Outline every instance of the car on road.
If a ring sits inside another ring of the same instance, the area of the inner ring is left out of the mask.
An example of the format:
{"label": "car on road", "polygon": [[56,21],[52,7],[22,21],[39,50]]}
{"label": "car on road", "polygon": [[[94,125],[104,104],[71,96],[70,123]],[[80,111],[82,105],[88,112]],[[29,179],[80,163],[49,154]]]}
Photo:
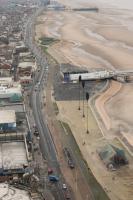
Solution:
{"label": "car on road", "polygon": [[33,124],[33,128],[36,129],[37,129],[37,128],[36,124]]}
{"label": "car on road", "polygon": [[76,168],[75,167],[75,164],[70,150],[66,147],[63,149],[63,151],[68,163],[68,166],[72,169]]}
{"label": "car on road", "polygon": [[65,199],[71,199],[70,194],[68,190],[66,190],[64,195],[65,197]]}
{"label": "car on road", "polygon": [[45,68],[45,69],[47,72],[49,68],[48,67],[47,65]]}
{"label": "car on road", "polygon": [[64,182],[62,185],[62,189],[65,190],[67,189],[67,186]]}
{"label": "car on road", "polygon": [[36,137],[40,135],[39,134],[38,130],[36,130],[35,129],[34,134]]}
{"label": "car on road", "polygon": [[58,182],[59,181],[59,177],[55,175],[49,175],[49,181],[54,182]]}
{"label": "car on road", "polygon": [[75,167],[74,162],[73,164],[72,160],[68,160],[68,166],[72,169],[76,168]]}
{"label": "car on road", "polygon": [[53,173],[53,169],[52,168],[48,168],[48,174],[52,174]]}
{"label": "car on road", "polygon": [[35,91],[39,90],[38,89],[38,86],[35,86]]}

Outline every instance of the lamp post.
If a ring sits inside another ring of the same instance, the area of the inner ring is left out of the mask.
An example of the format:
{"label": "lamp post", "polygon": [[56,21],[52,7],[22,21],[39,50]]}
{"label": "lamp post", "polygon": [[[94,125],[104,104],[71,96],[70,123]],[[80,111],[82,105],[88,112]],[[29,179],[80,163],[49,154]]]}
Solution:
{"label": "lamp post", "polygon": [[88,106],[89,94],[90,93],[86,92],[86,96],[87,104],[87,132],[85,133],[89,134],[88,125]]}
{"label": "lamp post", "polygon": [[84,94],[85,82],[86,81],[82,80],[83,93],[83,117],[85,117],[84,110]]}
{"label": "lamp post", "polygon": [[80,86],[81,78],[81,74],[79,77],[79,105],[78,110],[80,110]]}

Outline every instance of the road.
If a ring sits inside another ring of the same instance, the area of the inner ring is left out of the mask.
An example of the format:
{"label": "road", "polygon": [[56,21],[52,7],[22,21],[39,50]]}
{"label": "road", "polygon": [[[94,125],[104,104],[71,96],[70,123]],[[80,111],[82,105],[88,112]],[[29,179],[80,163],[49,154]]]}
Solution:
{"label": "road", "polygon": [[[42,110],[42,103],[41,92],[43,88],[44,81],[46,76],[45,77],[46,72],[45,67],[48,65],[43,65],[45,66],[41,69],[38,81],[39,81],[39,85],[38,83],[34,86],[32,94],[31,102],[33,111],[34,118],[39,131],[40,137],[40,144],[43,156],[44,157],[45,157],[47,161],[49,166],[53,168],[55,174],[59,175],[60,177],[60,179],[62,179],[60,170],[58,162],[56,155],[56,150],[52,140],[51,135],[47,126]],[[54,192],[55,198],[60,200],[64,199],[64,196],[62,190],[62,186],[61,181],[55,185],[56,192],[55,190]]]}
{"label": "road", "polygon": [[49,166],[53,168],[54,172],[59,176],[60,180],[59,182],[54,185],[54,195],[55,199],[61,200],[65,199],[64,194],[62,188],[62,184],[64,179],[61,173],[61,172],[57,158],[56,154],[56,150],[49,130],[47,126],[47,123],[45,119],[44,111],[42,108],[42,94],[41,94],[44,87],[46,87],[48,65],[43,53],[41,49],[34,41],[34,23],[36,19],[37,16],[42,12],[43,8],[41,8],[37,10],[37,11],[26,23],[24,28],[25,32],[24,33],[25,43],[29,48],[34,55],[38,64],[40,65],[40,72],[38,76],[36,81],[34,82],[31,95],[31,103],[36,124],[38,128],[40,136],[40,145],[43,157],[47,160]]}

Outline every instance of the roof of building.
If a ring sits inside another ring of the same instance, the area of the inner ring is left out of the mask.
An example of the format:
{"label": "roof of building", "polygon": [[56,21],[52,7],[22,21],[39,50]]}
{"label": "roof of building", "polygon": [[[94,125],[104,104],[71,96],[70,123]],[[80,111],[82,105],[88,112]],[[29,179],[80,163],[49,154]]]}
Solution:
{"label": "roof of building", "polygon": [[[28,163],[25,144],[24,142],[16,142],[10,141],[12,142],[4,143],[4,142],[0,144],[0,162],[2,163],[2,167],[1,165],[0,168],[9,169],[23,169],[23,165],[28,165]],[[10,153],[10,157],[9,155]]]}
{"label": "roof of building", "polygon": [[98,152],[100,157],[106,165],[107,165],[114,162],[114,156],[122,157],[125,161],[127,160],[126,157],[124,150],[117,147],[113,145],[109,144],[108,144],[104,146],[99,149]]}
{"label": "roof of building", "polygon": [[19,44],[21,45],[17,45],[16,48],[16,49],[25,48],[27,47],[23,44]]}
{"label": "roof of building", "polygon": [[20,59],[22,57],[32,56],[30,52],[23,52],[19,54]]}
{"label": "roof of building", "polygon": [[19,62],[18,68],[25,68],[30,67],[34,67],[35,63],[33,62],[21,62],[20,64]]}
{"label": "roof of building", "polygon": [[0,117],[1,115],[0,120],[0,124],[9,123],[15,123],[16,121],[16,119],[15,110],[0,110]]}
{"label": "roof of building", "polygon": [[[17,94],[22,95],[21,88],[22,87],[1,87],[0,85],[0,95],[5,94]],[[1,98],[1,97],[0,96],[0,98]]]}
{"label": "roof of building", "polygon": [[110,145],[106,145],[104,146],[100,149],[99,154],[100,158],[104,161],[105,164],[109,164],[111,159],[112,159],[112,158],[116,153],[112,146]]}
{"label": "roof of building", "polygon": [[32,77],[30,76],[23,76],[19,78],[21,80],[19,81],[28,80],[26,81],[31,80],[32,80]]}
{"label": "roof of building", "polygon": [[4,196],[4,200],[10,200],[8,199],[17,200],[15,199],[24,200],[32,200],[31,196],[30,198],[28,192],[21,189],[21,190],[14,187],[5,183],[1,183],[0,186],[0,199],[3,199]]}
{"label": "roof of building", "polygon": [[[10,110],[11,109],[15,111],[17,117],[18,112],[19,113],[24,113],[25,112],[23,103],[15,104],[9,104],[11,103],[4,105],[5,106],[0,106],[0,110]],[[18,133],[17,132],[17,134],[18,134]]]}
{"label": "roof of building", "polygon": [[11,77],[0,77],[0,84],[7,83],[12,83],[13,82],[13,78]]}
{"label": "roof of building", "polygon": [[113,71],[101,70],[103,71],[98,71],[86,73],[83,73],[79,74],[81,73],[74,74],[70,74],[70,79],[71,81],[75,81],[79,80],[79,77],[80,75],[82,80],[87,80],[102,79],[112,77],[114,75]]}

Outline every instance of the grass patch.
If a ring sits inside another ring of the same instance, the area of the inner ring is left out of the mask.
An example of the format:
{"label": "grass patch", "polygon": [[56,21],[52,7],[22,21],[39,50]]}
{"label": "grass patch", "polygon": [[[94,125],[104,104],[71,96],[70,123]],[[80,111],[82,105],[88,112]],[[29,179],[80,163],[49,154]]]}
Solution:
{"label": "grass patch", "polygon": [[43,37],[39,39],[39,42],[41,45],[48,46],[54,43],[59,41],[59,40],[54,38],[48,37]]}
{"label": "grass patch", "polygon": [[41,47],[46,54],[47,52],[48,47],[44,46],[41,46]]}
{"label": "grass patch", "polygon": [[53,102],[53,105],[56,116],[57,115],[59,114],[59,110],[56,102]]}

